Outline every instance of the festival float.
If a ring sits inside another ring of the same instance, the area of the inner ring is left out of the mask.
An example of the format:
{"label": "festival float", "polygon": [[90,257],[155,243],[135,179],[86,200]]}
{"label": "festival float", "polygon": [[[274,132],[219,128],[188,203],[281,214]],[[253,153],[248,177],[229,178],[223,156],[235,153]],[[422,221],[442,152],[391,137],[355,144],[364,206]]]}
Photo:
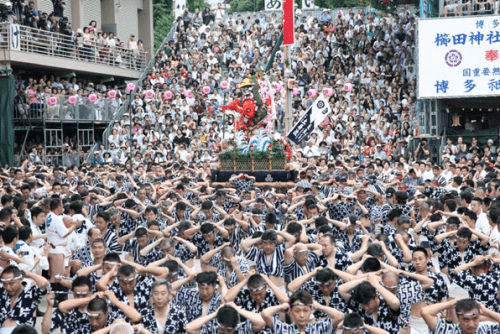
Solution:
{"label": "festival float", "polygon": [[235,174],[242,173],[254,176],[260,182],[287,181],[289,177],[285,167],[291,156],[291,149],[282,138],[280,134],[273,130],[276,117],[275,105],[284,103],[285,90],[281,84],[273,81],[265,76],[258,74],[243,80],[237,87],[241,90],[242,99],[236,99],[219,108],[223,111],[231,110],[240,116],[235,126],[235,132],[233,138],[229,140],[230,149],[218,154],[220,165],[218,181],[225,181]]}

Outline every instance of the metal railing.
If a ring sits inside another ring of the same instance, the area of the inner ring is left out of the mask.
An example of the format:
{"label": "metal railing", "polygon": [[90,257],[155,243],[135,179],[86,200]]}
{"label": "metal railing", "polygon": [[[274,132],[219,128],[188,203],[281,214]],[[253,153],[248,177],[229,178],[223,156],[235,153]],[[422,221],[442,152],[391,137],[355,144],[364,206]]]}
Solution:
{"label": "metal railing", "polygon": [[[142,85],[143,81],[146,79],[150,69],[155,66],[156,58],[165,47],[166,44],[171,40],[172,40],[174,35],[177,30],[177,23],[174,24],[170,31],[167,35],[162,43],[148,64],[135,84],[136,84],[136,89],[129,95],[131,96],[135,95],[135,94]],[[113,125],[115,120],[122,120],[125,113],[128,112],[129,104],[130,100],[127,99],[123,105],[118,109],[113,118],[111,123],[107,127],[104,131],[102,135],[102,142],[107,149],[108,146],[108,136],[112,133]],[[92,157],[94,152],[98,149],[97,142],[91,149],[86,159],[88,163]]]}
{"label": "metal railing", "polygon": [[[108,122],[114,119],[120,106],[119,100],[107,98],[98,98],[96,102],[90,102],[87,97],[77,97],[77,101],[73,104],[69,102],[69,96],[55,95],[51,95],[43,94],[28,94],[25,96],[16,98],[13,118],[15,121],[24,120],[34,120],[57,121],[63,120],[72,121],[103,121]],[[55,97],[58,101],[54,104],[47,103],[51,97]]]}
{"label": "metal railing", "polygon": [[[459,1],[449,1],[440,1],[439,17],[461,17],[473,15],[494,15],[498,14],[500,9],[498,1],[494,1],[485,5],[485,3],[480,3],[475,0],[472,1],[466,5]],[[437,15],[433,12],[432,3],[425,7],[424,7],[430,13],[428,17],[436,17]],[[445,15],[445,9],[447,12]]]}
{"label": "metal railing", "polygon": [[141,71],[146,67],[146,52],[138,50],[131,50],[117,46],[111,46],[93,41],[84,41],[83,37],[75,37],[20,25],[5,22],[0,24],[0,49],[7,49],[13,51],[17,51],[69,59],[77,61]]}
{"label": "metal railing", "polygon": [[41,156],[38,156],[38,160],[33,159],[32,155],[28,155],[14,154],[14,164],[18,166],[25,160],[28,159],[33,163],[36,161],[38,161],[44,165],[49,166],[55,166],[62,165],[65,167],[69,167],[73,165],[79,166],[88,158],[88,153],[70,152],[62,152],[57,150],[54,152],[50,152]]}

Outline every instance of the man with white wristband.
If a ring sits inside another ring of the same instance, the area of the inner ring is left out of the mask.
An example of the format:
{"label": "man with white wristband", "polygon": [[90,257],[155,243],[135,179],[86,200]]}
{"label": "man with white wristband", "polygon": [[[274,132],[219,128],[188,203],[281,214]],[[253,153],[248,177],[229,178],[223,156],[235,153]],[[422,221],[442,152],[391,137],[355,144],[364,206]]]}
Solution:
{"label": "man with white wristband", "polygon": [[46,222],[47,234],[47,240],[50,246],[49,253],[50,278],[52,290],[57,291],[63,291],[65,288],[56,283],[56,275],[67,276],[65,270],[64,261],[65,247],[67,244],[67,237],[77,228],[83,223],[80,221],[68,224],[71,226],[67,226],[60,215],[64,212],[63,206],[60,199],[53,199],[50,203],[50,210],[51,210],[47,216]]}

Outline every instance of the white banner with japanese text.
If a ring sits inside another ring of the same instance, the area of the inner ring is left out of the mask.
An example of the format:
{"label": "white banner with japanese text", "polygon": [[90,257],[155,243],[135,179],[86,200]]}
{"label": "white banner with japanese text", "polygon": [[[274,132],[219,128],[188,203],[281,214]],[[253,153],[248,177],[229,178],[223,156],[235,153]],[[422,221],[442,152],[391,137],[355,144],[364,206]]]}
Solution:
{"label": "white banner with japanese text", "polygon": [[264,10],[274,11],[277,10],[282,10],[283,8],[283,0],[265,0],[265,6]]}
{"label": "white banner with japanese text", "polygon": [[309,139],[312,132],[320,123],[324,121],[327,116],[331,113],[331,109],[327,97],[326,99],[322,92],[321,94],[312,104],[291,130],[287,136],[291,141],[298,145],[304,140]]}
{"label": "white banner with japanese text", "polygon": [[420,20],[418,24],[418,98],[437,98],[491,96],[500,95],[500,61],[499,57],[500,43],[500,16],[476,16],[472,17]]}

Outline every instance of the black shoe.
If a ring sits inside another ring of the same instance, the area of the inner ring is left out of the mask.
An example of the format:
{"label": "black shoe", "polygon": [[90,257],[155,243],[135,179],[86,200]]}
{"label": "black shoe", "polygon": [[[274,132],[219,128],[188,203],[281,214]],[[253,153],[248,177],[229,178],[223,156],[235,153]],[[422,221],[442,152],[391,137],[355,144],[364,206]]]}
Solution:
{"label": "black shoe", "polygon": [[43,317],[45,314],[45,312],[40,311],[37,307],[36,313],[36,317]]}

